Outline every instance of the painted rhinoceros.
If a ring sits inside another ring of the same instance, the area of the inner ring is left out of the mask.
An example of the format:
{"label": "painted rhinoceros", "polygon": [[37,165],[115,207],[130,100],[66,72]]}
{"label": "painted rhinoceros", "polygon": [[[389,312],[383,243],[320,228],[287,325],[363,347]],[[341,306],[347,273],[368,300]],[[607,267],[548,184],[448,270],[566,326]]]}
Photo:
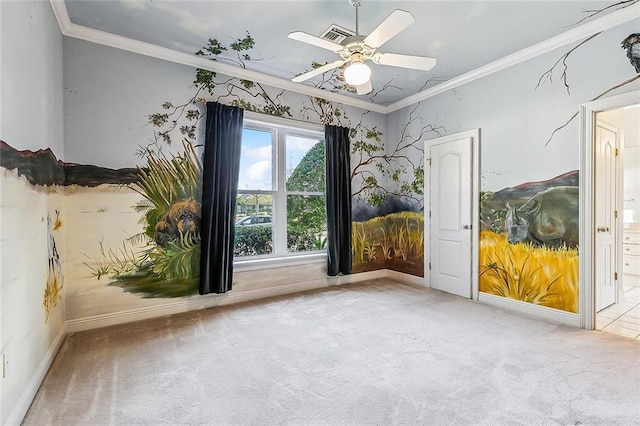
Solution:
{"label": "painted rhinoceros", "polygon": [[507,202],[507,209],[505,221],[505,226],[508,242],[512,244],[520,242],[530,242],[537,246],[543,246],[554,248],[565,246],[571,248],[578,247],[579,227],[579,198],[578,187],[568,186],[561,186],[545,190],[538,193],[518,208],[510,206]]}

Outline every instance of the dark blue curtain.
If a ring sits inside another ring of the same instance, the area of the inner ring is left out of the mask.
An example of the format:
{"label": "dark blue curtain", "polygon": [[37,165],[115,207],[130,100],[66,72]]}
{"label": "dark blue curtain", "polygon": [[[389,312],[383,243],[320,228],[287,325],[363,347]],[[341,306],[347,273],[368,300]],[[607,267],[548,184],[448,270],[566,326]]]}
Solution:
{"label": "dark blue curtain", "polygon": [[326,187],[327,221],[328,271],[328,276],[335,276],[339,274],[350,274],[352,269],[351,226],[351,177],[349,128],[325,125],[326,158]]}
{"label": "dark blue curtain", "polygon": [[233,261],[233,251],[235,231],[234,224],[239,171],[243,122],[243,109],[227,106],[209,101],[207,105],[203,169],[203,179],[200,276],[199,294],[228,292],[232,287]]}

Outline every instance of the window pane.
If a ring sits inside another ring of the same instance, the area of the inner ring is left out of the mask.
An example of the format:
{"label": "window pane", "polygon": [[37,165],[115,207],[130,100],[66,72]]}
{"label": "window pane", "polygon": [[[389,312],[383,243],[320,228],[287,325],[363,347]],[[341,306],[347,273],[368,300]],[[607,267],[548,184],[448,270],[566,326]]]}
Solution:
{"label": "window pane", "polygon": [[272,222],[273,202],[272,195],[268,194],[238,194],[237,199],[234,250],[234,256],[238,257],[262,255],[273,253],[273,231]]}
{"label": "window pane", "polygon": [[324,192],[325,188],[325,146],[324,141],[316,139],[286,135],[286,191],[293,191],[316,192]]}
{"label": "window pane", "polygon": [[310,195],[311,196],[293,195],[287,195],[287,246],[289,252],[298,252],[316,250],[321,250],[326,248],[326,215],[325,200],[324,196]]}
{"label": "window pane", "polygon": [[268,131],[249,129],[243,129],[240,168],[238,190],[273,190],[273,141],[272,132]]}

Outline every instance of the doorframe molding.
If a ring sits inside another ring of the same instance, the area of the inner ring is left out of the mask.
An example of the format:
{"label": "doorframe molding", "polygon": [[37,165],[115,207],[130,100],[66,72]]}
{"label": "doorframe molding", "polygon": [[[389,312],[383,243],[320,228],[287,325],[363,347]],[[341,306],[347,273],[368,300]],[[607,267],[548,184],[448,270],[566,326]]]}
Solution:
{"label": "doorframe molding", "polygon": [[[480,219],[479,215],[480,179],[480,148],[481,128],[471,130],[457,133],[436,138],[425,141],[424,146],[425,169],[429,160],[429,169],[430,167],[430,150],[433,145],[445,143],[464,138],[471,138],[471,175],[472,179],[471,192],[471,222],[472,226],[471,239],[471,300],[479,300],[478,274],[479,268],[479,227]],[[431,287],[430,276],[430,272],[428,265],[430,258],[430,243],[428,231],[430,226],[430,220],[426,210],[431,204],[431,194],[429,189],[431,183],[429,179],[430,173],[425,172],[425,184],[424,193],[425,198],[424,231],[425,238],[424,251],[424,283],[425,287]]]}
{"label": "doorframe molding", "polygon": [[580,327],[589,330],[595,330],[595,293],[594,272],[595,242],[594,231],[595,227],[594,200],[595,177],[594,156],[595,114],[600,111],[640,104],[640,90],[635,90],[627,93],[581,104],[579,112],[580,171],[579,176],[579,197],[580,201],[579,212],[579,305]]}

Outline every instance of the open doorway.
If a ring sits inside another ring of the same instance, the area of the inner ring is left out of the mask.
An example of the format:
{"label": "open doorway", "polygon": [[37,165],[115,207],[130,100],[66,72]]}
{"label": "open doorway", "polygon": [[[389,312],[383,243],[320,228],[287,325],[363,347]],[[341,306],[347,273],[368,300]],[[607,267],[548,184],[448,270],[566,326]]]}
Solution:
{"label": "open doorway", "polygon": [[594,254],[595,328],[601,330],[640,340],[640,125],[640,103],[595,112],[593,142],[594,176],[593,183],[595,231],[593,235]]}

